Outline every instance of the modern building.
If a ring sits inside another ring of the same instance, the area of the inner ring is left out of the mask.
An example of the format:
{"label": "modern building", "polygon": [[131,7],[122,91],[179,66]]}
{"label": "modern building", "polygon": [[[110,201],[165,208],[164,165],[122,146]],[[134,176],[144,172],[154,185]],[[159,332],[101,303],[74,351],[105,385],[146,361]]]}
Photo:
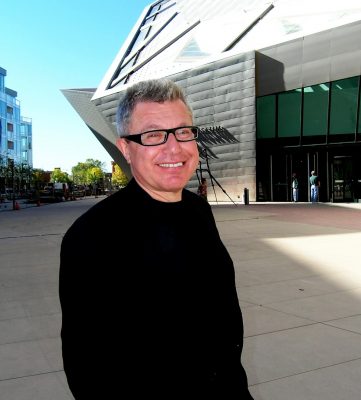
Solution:
{"label": "modern building", "polygon": [[5,78],[7,74],[6,70],[0,67],[0,165],[7,166],[9,160],[13,160],[15,165],[31,167],[33,166],[32,146],[32,122],[30,118],[26,118],[21,116],[20,102],[17,98],[17,91],[5,87]]}
{"label": "modern building", "polygon": [[201,127],[199,146],[201,161],[199,169],[189,184],[190,189],[196,189],[200,175],[209,178],[214,189],[209,190],[209,200],[240,200],[247,191],[250,201],[291,201],[291,175],[296,172],[300,186],[300,201],[309,201],[309,175],[314,169],[321,180],[320,201],[358,201],[361,197],[361,109],[361,3],[357,0],[334,1],[330,0],[274,0],[158,0],[146,7],[106,73],[97,89],[66,89],[63,93],[93,133],[123,170],[130,175],[126,162],[115,147],[116,136],[115,117],[117,104],[125,89],[134,82],[151,78],[168,77],[182,86],[193,108],[195,123]]}

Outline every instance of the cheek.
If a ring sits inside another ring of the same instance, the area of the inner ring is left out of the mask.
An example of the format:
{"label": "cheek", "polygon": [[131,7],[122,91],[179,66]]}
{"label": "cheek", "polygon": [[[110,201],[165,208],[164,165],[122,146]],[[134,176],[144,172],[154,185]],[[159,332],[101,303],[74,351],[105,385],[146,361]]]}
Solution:
{"label": "cheek", "polygon": [[156,158],[157,154],[156,150],[150,147],[143,147],[136,150],[134,150],[130,153],[130,157],[133,164],[137,164],[140,168],[153,163]]}
{"label": "cheek", "polygon": [[136,144],[132,143],[128,144],[127,152],[127,156],[131,164],[136,165],[140,168],[146,164],[148,164],[154,160],[157,151],[155,147],[147,147]]}
{"label": "cheek", "polygon": [[192,149],[191,154],[192,164],[194,164],[194,166],[197,166],[199,162],[199,155],[198,148],[196,147]]}

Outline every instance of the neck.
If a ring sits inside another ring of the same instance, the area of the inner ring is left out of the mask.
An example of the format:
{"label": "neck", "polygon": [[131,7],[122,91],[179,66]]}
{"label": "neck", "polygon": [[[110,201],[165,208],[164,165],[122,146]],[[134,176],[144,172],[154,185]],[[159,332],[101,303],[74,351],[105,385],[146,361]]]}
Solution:
{"label": "neck", "polygon": [[182,190],[175,192],[169,192],[157,191],[150,188],[146,187],[141,183],[137,181],[138,185],[146,192],[155,200],[162,202],[178,202],[182,200]]}

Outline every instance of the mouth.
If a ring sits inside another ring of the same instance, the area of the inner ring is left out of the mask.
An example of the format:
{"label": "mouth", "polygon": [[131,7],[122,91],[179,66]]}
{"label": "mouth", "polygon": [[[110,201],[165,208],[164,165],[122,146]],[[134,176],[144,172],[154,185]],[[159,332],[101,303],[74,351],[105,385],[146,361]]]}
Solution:
{"label": "mouth", "polygon": [[178,162],[176,163],[165,163],[159,164],[160,167],[165,168],[175,168],[183,166],[185,164],[182,162]]}

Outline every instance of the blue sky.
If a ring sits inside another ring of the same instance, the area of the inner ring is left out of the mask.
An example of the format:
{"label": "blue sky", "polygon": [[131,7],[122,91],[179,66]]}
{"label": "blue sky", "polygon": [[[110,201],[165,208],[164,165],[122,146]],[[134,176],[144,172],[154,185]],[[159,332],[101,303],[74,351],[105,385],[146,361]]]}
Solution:
{"label": "blue sky", "polygon": [[17,0],[3,2],[0,9],[0,66],[8,71],[5,82],[7,87],[17,91],[21,107],[22,116],[32,118],[33,128],[33,155],[34,167],[49,170],[59,167],[64,171],[71,173],[72,167],[88,158],[97,159],[105,163],[105,170],[110,171],[111,158],[87,127],[63,95],[60,90],[70,88],[97,88],[129,33],[146,6],[153,2],[149,0],[105,0],[101,1],[87,0]]}

